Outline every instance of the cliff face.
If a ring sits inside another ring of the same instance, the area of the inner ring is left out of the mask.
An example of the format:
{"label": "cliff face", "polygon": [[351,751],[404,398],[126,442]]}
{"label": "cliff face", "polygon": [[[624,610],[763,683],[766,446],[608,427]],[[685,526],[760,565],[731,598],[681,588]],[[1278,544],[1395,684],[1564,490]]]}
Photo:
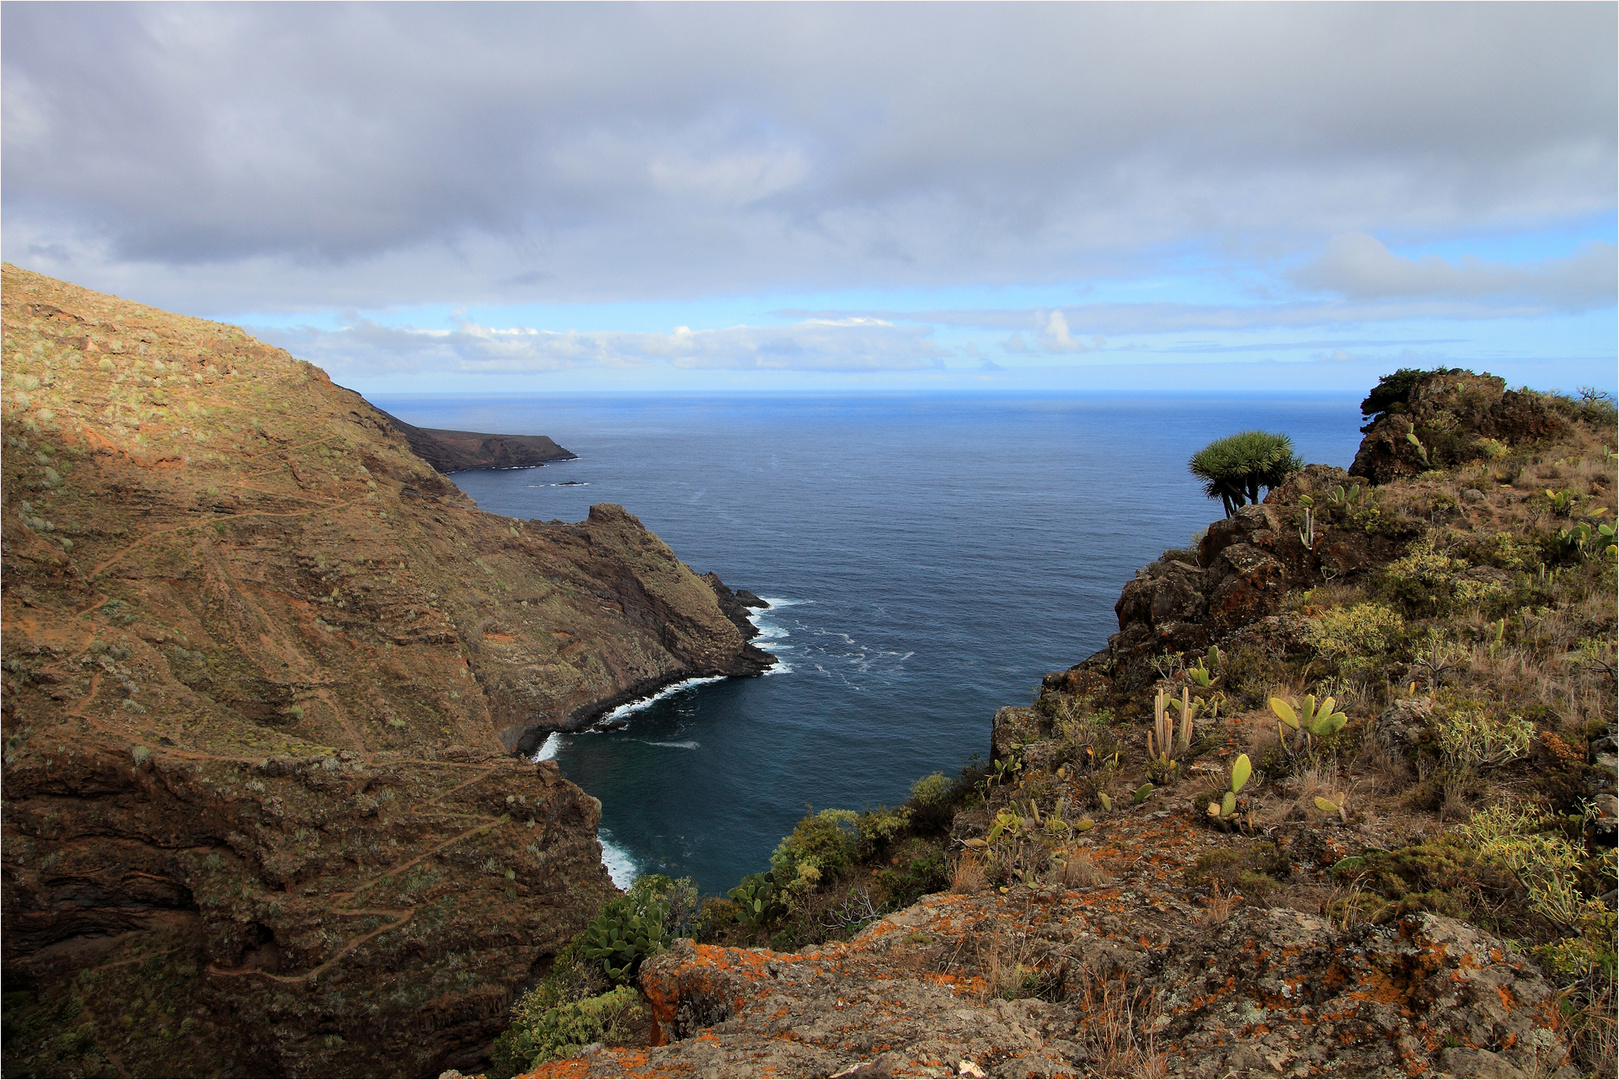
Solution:
{"label": "cliff face", "polygon": [[486,515],[417,456],[382,414],[314,369],[227,326],[173,316],[8,267],[4,268],[4,935],[7,1072],[326,1074],[420,1073],[475,1063],[512,995],[612,891],[594,834],[599,807],[554,770],[510,757],[552,729],[578,727],[624,697],[692,674],[755,674],[767,662],[720,609],[714,591],[623,509],[598,505],[582,525],[542,525]]}
{"label": "cliff face", "polygon": [[526,468],[553,461],[574,459],[578,456],[559,446],[550,437],[534,435],[508,435],[419,428],[378,410],[406,439],[412,451],[442,473],[466,470]]}

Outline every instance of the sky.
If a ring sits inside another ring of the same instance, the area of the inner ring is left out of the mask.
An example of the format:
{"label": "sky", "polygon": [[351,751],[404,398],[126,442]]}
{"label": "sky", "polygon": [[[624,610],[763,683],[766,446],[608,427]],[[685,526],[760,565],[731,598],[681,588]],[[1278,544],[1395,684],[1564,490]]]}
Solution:
{"label": "sky", "polygon": [[1545,389],[1615,388],[1619,7],[1611,3],[1277,4],[119,4],[0,3],[0,255],[16,265],[165,309],[243,325],[364,393],[671,391],[1359,392],[1396,367],[1465,366]]}

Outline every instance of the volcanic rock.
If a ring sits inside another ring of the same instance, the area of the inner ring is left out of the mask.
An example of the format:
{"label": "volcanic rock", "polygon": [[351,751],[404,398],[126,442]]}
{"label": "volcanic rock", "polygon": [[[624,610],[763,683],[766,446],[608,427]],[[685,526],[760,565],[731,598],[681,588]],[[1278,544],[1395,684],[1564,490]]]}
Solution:
{"label": "volcanic rock", "polygon": [[366,1075],[476,1068],[516,993],[613,893],[595,834],[599,806],[555,770],[511,756],[555,730],[583,726],[608,703],[696,675],[758,673],[771,659],[746,643],[709,586],[621,507],[595,506],[583,524],[542,524],[485,514],[417,454],[386,416],[312,367],[227,326],[172,315],[4,267],[4,938],[7,1075]]}

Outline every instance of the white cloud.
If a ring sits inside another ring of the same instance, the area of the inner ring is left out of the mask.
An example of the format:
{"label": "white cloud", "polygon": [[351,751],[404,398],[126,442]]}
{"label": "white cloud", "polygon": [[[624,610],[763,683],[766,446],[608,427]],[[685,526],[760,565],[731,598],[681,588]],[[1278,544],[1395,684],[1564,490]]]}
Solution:
{"label": "white cloud", "polygon": [[1619,251],[1611,243],[1589,242],[1572,256],[1521,264],[1488,261],[1467,255],[1453,262],[1433,254],[1413,259],[1395,254],[1373,236],[1358,232],[1335,236],[1324,256],[1293,271],[1289,277],[1304,288],[1333,292],[1358,301],[1415,298],[1475,300],[1498,299],[1515,300],[1572,312],[1613,305],[1619,288]]}
{"label": "white cloud", "polygon": [[1534,228],[1612,213],[1616,180],[1614,5],[4,5],[2,17],[4,255],[43,271],[195,313],[264,309],[266,293],[293,310],[422,302],[511,303],[672,298],[830,288],[1020,284],[1159,272],[1166,252],[1290,255],[1335,234]]}
{"label": "white cloud", "polygon": [[255,329],[257,335],[327,369],[338,378],[439,371],[473,374],[547,373],[583,368],[624,369],[662,365],[685,370],[738,370],[859,373],[927,370],[942,365],[942,356],[924,327],[898,327],[871,318],[807,320],[783,327],[740,326],[702,331],[679,326],[668,332],[556,332],[525,328],[496,329],[464,321],[450,331],[387,327],[364,319],[338,331]]}

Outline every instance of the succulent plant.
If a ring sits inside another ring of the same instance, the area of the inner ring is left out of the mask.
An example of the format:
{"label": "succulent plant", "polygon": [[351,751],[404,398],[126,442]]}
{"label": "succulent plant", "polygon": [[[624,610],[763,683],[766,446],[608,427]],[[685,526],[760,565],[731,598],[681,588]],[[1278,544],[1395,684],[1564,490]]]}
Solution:
{"label": "succulent plant", "polygon": [[616,984],[628,983],[643,960],[664,950],[664,919],[667,910],[657,903],[639,911],[633,897],[625,896],[609,902],[585,930],[582,949],[589,958],[600,961],[607,976]]}
{"label": "succulent plant", "polygon": [[1219,801],[1211,801],[1207,808],[1208,815],[1220,828],[1229,828],[1239,824],[1238,795],[1251,776],[1252,768],[1248,755],[1242,753],[1234,762],[1228,790],[1221,795]]}
{"label": "succulent plant", "polygon": [[[1329,736],[1342,729],[1347,722],[1347,715],[1335,710],[1336,701],[1329,695],[1318,705],[1313,693],[1296,705],[1279,698],[1271,698],[1269,704],[1272,711],[1279,719],[1278,735],[1287,751],[1295,755],[1313,753],[1313,740]],[[1290,747],[1286,729],[1291,729],[1293,733]]]}

